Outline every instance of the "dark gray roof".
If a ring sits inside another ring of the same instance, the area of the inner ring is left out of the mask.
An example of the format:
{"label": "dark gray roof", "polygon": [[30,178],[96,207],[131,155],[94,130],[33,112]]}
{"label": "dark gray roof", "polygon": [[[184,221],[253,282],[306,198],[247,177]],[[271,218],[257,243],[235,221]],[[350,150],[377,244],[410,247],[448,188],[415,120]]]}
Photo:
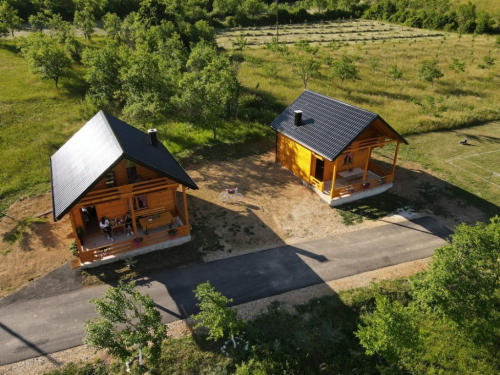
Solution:
{"label": "dark gray roof", "polygon": [[[375,113],[344,103],[309,90],[305,91],[270,124],[272,128],[327,159],[333,161],[378,117],[402,142],[408,143],[381,118]],[[295,118],[294,111],[303,110],[301,126],[295,126]]]}
{"label": "dark gray roof", "polygon": [[54,220],[59,220],[79,201],[111,170],[124,158],[135,162],[192,189],[198,189],[197,186],[164,146],[158,141],[158,148],[151,145],[149,135],[110,115],[100,111],[64,144],[51,158],[51,171],[53,214]]}

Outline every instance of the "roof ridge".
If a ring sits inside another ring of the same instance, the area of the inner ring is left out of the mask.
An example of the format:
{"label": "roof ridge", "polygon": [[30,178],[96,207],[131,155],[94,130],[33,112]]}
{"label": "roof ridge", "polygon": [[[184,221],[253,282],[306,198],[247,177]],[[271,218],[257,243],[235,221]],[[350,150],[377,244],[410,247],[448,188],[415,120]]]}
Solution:
{"label": "roof ridge", "polygon": [[122,152],[122,157],[123,157],[125,153],[124,148],[119,138],[111,125],[109,120],[107,116],[110,116],[118,120],[120,120],[119,119],[105,112],[101,109],[98,113],[99,115],[100,113],[105,120],[107,126],[110,130],[112,133]]}
{"label": "roof ridge", "polygon": [[[376,113],[357,106],[352,104],[347,103],[337,99],[332,98],[320,93],[310,90],[305,89],[304,92],[306,91],[311,93],[322,97],[329,100],[334,101],[341,104],[351,107],[355,108],[355,109],[359,110],[378,116],[378,114]],[[300,97],[302,94],[299,96]]]}

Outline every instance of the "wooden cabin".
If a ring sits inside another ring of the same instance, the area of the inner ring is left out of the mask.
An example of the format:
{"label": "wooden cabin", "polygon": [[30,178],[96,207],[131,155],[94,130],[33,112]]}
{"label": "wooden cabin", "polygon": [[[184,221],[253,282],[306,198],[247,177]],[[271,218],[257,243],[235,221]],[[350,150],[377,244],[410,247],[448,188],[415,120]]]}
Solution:
{"label": "wooden cabin", "polygon": [[[305,90],[294,102],[271,123],[271,127],[276,131],[276,161],[300,178],[332,206],[338,205],[381,193],[393,186],[394,175],[400,143],[408,143],[377,114],[339,101],[311,91]],[[392,142],[395,146],[392,160],[386,164],[375,161],[371,153],[374,149],[384,147]]]}
{"label": "wooden cabin", "polygon": [[[198,189],[198,187],[158,139],[155,129],[149,130],[147,134],[110,115],[100,111],[87,123],[50,158],[51,170],[53,217],[56,221],[69,214],[79,257],[72,262],[72,267],[90,267],[188,242],[191,238],[186,196],[186,188]],[[98,224],[102,217],[109,219],[113,241],[106,236]],[[132,217],[132,233],[126,233],[124,220],[127,213]]]}

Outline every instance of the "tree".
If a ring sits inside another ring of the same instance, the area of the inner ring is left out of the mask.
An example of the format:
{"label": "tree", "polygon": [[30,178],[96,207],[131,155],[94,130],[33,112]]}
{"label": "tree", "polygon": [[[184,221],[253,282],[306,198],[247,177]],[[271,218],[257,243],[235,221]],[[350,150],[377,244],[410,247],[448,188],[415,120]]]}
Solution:
{"label": "tree", "polygon": [[338,78],[341,80],[341,87],[343,84],[344,80],[355,80],[359,79],[358,68],[355,66],[353,58],[345,54],[340,57],[340,59],[331,63],[331,67],[332,67],[331,71],[330,76]]}
{"label": "tree", "polygon": [[72,34],[70,34],[66,39],[65,43],[65,47],[66,51],[70,54],[71,57],[75,62],[80,63],[82,62],[83,44]]}
{"label": "tree", "polygon": [[387,297],[378,296],[376,299],[376,310],[371,314],[363,315],[362,318],[363,325],[359,325],[358,330],[355,334],[359,339],[362,346],[366,348],[367,355],[380,354],[391,363],[396,363],[406,356],[418,350],[420,345],[419,334],[419,329],[416,323],[416,311],[413,305],[406,307],[397,301],[391,303]]}
{"label": "tree", "polygon": [[0,5],[0,22],[11,34],[14,38],[14,31],[23,30],[22,19],[18,15],[18,10],[13,7],[6,1],[2,1]]}
{"label": "tree", "polygon": [[90,41],[91,39],[91,35],[95,32],[94,28],[96,27],[95,17],[90,8],[84,8],[83,10],[79,10],[75,11],[74,20],[74,25],[82,29],[85,38]]}
{"label": "tree", "polygon": [[398,68],[397,64],[393,64],[390,69],[389,74],[393,80],[398,81],[402,78],[403,74],[401,69]]}
{"label": "tree", "polygon": [[240,35],[237,36],[235,41],[232,42],[233,46],[234,49],[238,51],[242,52],[246,46],[247,42],[246,38],[244,38],[244,36],[240,34]]}
{"label": "tree", "polygon": [[443,74],[437,65],[439,63],[436,59],[430,60],[423,60],[418,70],[418,75],[421,80],[431,83],[431,89],[433,89],[434,80],[441,78]]}
{"label": "tree", "polygon": [[121,47],[115,42],[111,42],[99,49],[85,49],[83,55],[83,63],[86,68],[86,72],[85,79],[89,85],[88,94],[102,102],[108,104],[115,100],[120,93],[122,88],[122,84],[120,76],[120,72],[125,66],[128,56],[128,51],[127,47]]}
{"label": "tree", "polygon": [[199,301],[197,305],[201,311],[197,314],[191,317],[199,322],[195,326],[208,328],[208,339],[213,340],[223,339],[229,337],[233,342],[235,348],[236,344],[235,338],[240,335],[244,326],[244,321],[238,318],[236,310],[226,306],[234,300],[227,298],[220,293],[216,291],[214,287],[208,281],[199,285],[194,292],[196,297]]}
{"label": "tree", "polygon": [[72,32],[72,28],[70,23],[64,20],[60,14],[53,14],[51,18],[48,19],[48,24],[50,31],[51,36],[56,37],[61,44],[65,44],[67,38]]}
{"label": "tree", "polygon": [[85,333],[84,344],[99,350],[105,350],[111,355],[124,361],[133,357],[135,351],[133,346],[137,344],[139,353],[139,364],[142,365],[142,349],[150,346],[148,358],[149,363],[154,367],[157,363],[161,355],[161,344],[167,337],[167,328],[161,321],[161,315],[152,299],[149,295],[142,296],[136,289],[133,281],[127,284],[120,281],[117,287],[109,287],[101,299],[93,299],[89,302],[94,304],[99,317],[93,320],[88,320],[85,325]]}
{"label": "tree", "polygon": [[451,69],[457,76],[460,72],[464,72],[465,70],[465,63],[456,58],[452,58],[452,63],[450,63],[448,67],[449,67],[450,71]]}
{"label": "tree", "polygon": [[113,38],[114,41],[115,37],[119,38],[118,39],[118,43],[121,43],[120,33],[121,29],[122,23],[121,19],[119,18],[117,14],[108,12],[104,15],[102,19],[103,23],[103,27],[107,34]]}
{"label": "tree", "polygon": [[298,54],[293,56],[292,60],[293,70],[301,79],[304,85],[304,89],[306,89],[308,81],[319,73],[320,63],[316,60],[314,55],[310,54]]}
{"label": "tree", "polygon": [[49,79],[54,80],[56,88],[58,86],[58,82],[60,78],[68,75],[68,70],[71,65],[71,61],[67,56],[64,50],[55,40],[44,34],[38,33],[34,33],[23,39],[19,42],[19,46],[23,55],[34,73],[38,73],[42,74],[42,79]]}
{"label": "tree", "polygon": [[44,27],[48,22],[48,20],[46,16],[43,12],[38,12],[35,14],[33,14],[29,16],[28,21],[30,25],[32,30],[36,30],[40,32],[42,32]]}
{"label": "tree", "polygon": [[499,334],[500,320],[500,258],[499,254],[500,244],[500,217],[496,216],[490,220],[490,224],[478,223],[473,227],[463,224],[457,226],[455,232],[446,245],[436,250],[432,258],[429,270],[422,281],[417,280],[413,285],[416,298],[429,308],[453,321],[459,326],[476,337],[482,339]]}

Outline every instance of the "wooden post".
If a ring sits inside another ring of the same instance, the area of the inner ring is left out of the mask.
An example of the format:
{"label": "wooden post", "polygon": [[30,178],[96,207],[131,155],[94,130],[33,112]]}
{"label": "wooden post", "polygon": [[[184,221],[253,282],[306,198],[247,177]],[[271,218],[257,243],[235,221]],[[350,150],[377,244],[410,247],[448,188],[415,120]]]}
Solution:
{"label": "wooden post", "polygon": [[366,180],[366,177],[368,169],[370,159],[371,155],[371,152],[372,148],[370,147],[369,146],[367,154],[367,158],[365,164],[364,172],[363,177],[363,182],[367,181]]}
{"label": "wooden post", "polygon": [[183,184],[182,186],[183,200],[184,207],[185,221],[186,221],[185,225],[189,225],[188,211],[187,206],[186,188]]}
{"label": "wooden post", "polygon": [[72,209],[69,213],[71,223],[74,237],[77,244],[77,248],[79,256],[83,251],[83,248],[81,244],[80,240],[77,233],[77,230],[74,218],[73,212]]}
{"label": "wooden post", "polygon": [[337,163],[338,157],[334,162],[333,174],[332,181],[332,185],[330,195],[330,199],[333,199],[333,194],[334,194],[336,178],[337,170]]}
{"label": "wooden post", "polygon": [[131,195],[128,199],[130,209],[132,218],[132,222],[134,231],[134,236],[137,240],[138,236],[137,224],[136,221],[135,212],[133,208],[133,201],[134,197],[132,196]]}
{"label": "wooden post", "polygon": [[396,151],[395,149],[395,154],[392,167],[392,171],[391,174],[394,175],[395,171],[396,165],[398,154],[400,143],[401,142],[397,142]]}

